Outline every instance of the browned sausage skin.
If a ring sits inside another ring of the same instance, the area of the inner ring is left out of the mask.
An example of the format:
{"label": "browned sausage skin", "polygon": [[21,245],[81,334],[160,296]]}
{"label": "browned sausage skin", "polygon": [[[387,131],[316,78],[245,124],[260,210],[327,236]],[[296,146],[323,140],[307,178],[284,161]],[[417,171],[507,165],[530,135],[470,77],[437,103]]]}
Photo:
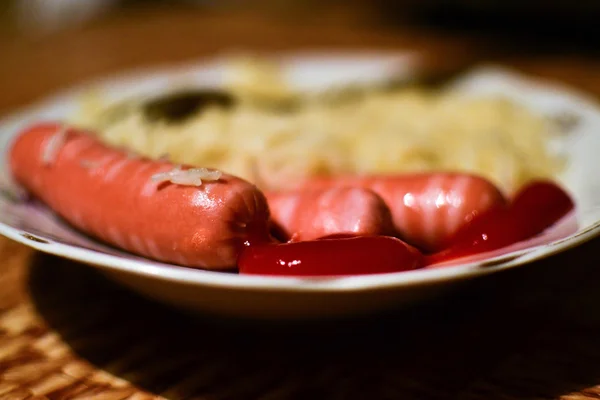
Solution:
{"label": "browned sausage skin", "polygon": [[132,157],[125,152],[105,145],[87,133],[74,129],[65,129],[61,124],[45,123],[28,128],[17,137],[10,150],[10,167],[16,181],[74,226],[108,243],[145,257],[186,266],[211,269],[227,269],[235,267],[238,254],[246,242],[269,241],[268,227],[269,211],[265,197],[254,185],[234,176],[223,174],[215,181],[204,181],[199,187],[154,181],[152,176],[172,170],[175,166],[170,163]]}

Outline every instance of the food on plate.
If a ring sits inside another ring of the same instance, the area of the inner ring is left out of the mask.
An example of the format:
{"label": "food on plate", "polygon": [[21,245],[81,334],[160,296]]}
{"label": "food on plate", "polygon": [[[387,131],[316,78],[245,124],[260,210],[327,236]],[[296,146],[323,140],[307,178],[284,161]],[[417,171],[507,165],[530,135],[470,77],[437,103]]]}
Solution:
{"label": "food on plate", "polygon": [[390,208],[396,230],[404,240],[422,249],[429,251],[438,251],[457,230],[478,215],[503,206],[507,202],[501,192],[491,183],[485,179],[472,175],[452,173],[422,173],[409,175],[375,176],[341,176],[309,179],[301,186],[309,188],[355,187],[369,189],[381,196]]}
{"label": "food on plate", "polygon": [[286,80],[284,71],[271,63],[255,61],[234,66],[224,86],[217,88],[187,88],[157,96],[132,98],[113,104],[93,95],[84,100],[81,112],[65,123],[39,123],[23,131],[13,143],[9,157],[11,170],[17,182],[80,231],[126,251],[163,262],[211,270],[237,270],[243,274],[311,276],[383,273],[444,266],[449,261],[484,256],[545,233],[576,207],[567,193],[552,181],[565,164],[552,141],[560,132],[560,124],[508,99],[496,96],[473,96],[448,88],[419,87],[408,83],[332,87],[317,91],[303,91]]}
{"label": "food on plate", "polygon": [[154,159],[167,153],[173,162],[214,168],[256,183],[262,190],[288,190],[288,184],[317,175],[408,174],[418,172],[452,171],[477,175],[490,180],[506,195],[510,195],[528,182],[538,179],[552,179],[562,170],[564,161],[551,145],[560,130],[559,123],[506,98],[489,95],[466,95],[450,88],[428,89],[408,84],[392,86],[375,85],[358,89],[351,86],[325,88],[321,91],[304,91],[288,82],[282,69],[263,60],[244,61],[232,67],[222,89],[187,88],[160,96],[129,98],[114,104],[100,95],[91,95],[83,101],[81,111],[70,122],[94,131],[103,140],[112,145],[125,147]]}
{"label": "food on plate", "polygon": [[292,241],[306,241],[341,233],[362,236],[387,235],[392,236],[394,231],[390,209],[381,197],[371,190],[358,187],[350,186],[280,192],[265,192],[273,221],[283,230],[284,236]]}
{"label": "food on plate", "polygon": [[573,210],[575,206],[569,195],[553,183],[546,181],[537,181],[526,186],[518,192],[512,201],[504,207],[498,207],[487,212],[475,219],[469,224],[464,224],[454,236],[446,244],[443,251],[433,255],[428,260],[433,263],[448,259],[454,259],[476,253],[484,253],[510,245],[527,239],[539,234]]}
{"label": "food on plate", "polygon": [[236,104],[236,99],[231,95],[225,92],[217,90],[204,90],[202,91],[183,91],[170,96],[156,98],[145,103],[144,108],[144,115],[147,120],[158,123],[163,122],[184,121],[189,117],[207,107],[216,107],[224,109],[232,108]]}
{"label": "food on plate", "polygon": [[169,162],[137,157],[127,152],[105,145],[85,131],[67,128],[61,124],[46,123],[34,125],[20,134],[12,145],[9,156],[12,173],[17,182],[44,202],[67,221],[82,231],[115,246],[145,257],[185,266],[218,270],[234,268],[241,248],[247,244],[270,240],[268,206],[264,195],[252,184],[237,177],[211,170],[178,167]]}
{"label": "food on plate", "polygon": [[[216,270],[238,269],[242,274],[308,276],[367,274],[405,271],[425,267],[435,267],[448,260],[487,252],[528,239],[543,232],[574,209],[574,203],[566,192],[550,181],[536,181],[526,185],[508,203],[498,189],[485,179],[466,174],[449,173],[384,176],[317,178],[300,184],[300,190],[265,194],[249,182],[213,169],[175,165],[165,160],[151,160],[104,144],[87,132],[55,123],[41,123],[24,130],[11,146],[9,157],[11,170],[16,181],[78,229],[112,245],[149,258],[185,266]],[[288,238],[275,234],[274,227],[281,229]]]}
{"label": "food on plate", "polygon": [[396,238],[383,236],[363,236],[351,238],[347,237],[315,240],[311,241],[279,244],[268,244],[253,246],[243,249],[238,262],[240,272],[246,274],[284,276],[310,276],[353,275],[399,272],[417,269],[424,265],[424,257],[417,249]]}
{"label": "food on plate", "polygon": [[409,244],[398,239],[384,236],[373,236],[331,235],[317,240],[279,244],[265,243],[243,249],[238,262],[240,273],[261,275],[288,276],[351,275],[406,271],[423,267],[434,268],[446,266],[445,262],[471,256],[476,256],[523,241],[543,232],[574,210],[574,203],[566,192],[552,182],[538,181],[526,186],[508,203],[504,203],[488,210],[469,221],[464,221],[459,230],[451,239],[447,240],[440,251],[430,254],[425,254]]}

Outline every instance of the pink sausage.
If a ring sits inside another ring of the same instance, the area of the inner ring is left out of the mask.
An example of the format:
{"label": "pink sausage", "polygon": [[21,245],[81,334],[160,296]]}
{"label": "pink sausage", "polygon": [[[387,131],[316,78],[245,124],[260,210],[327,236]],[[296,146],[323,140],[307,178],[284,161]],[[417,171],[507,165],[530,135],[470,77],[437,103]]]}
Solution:
{"label": "pink sausage", "polygon": [[350,234],[359,236],[382,235],[393,235],[393,227],[390,210],[380,196],[368,189],[348,187],[335,188],[284,192],[271,192],[266,194],[272,217],[278,225],[292,241],[305,241],[336,234]]}
{"label": "pink sausage", "polygon": [[472,220],[474,216],[485,212],[495,207],[505,205],[506,201],[501,192],[491,183],[485,179],[473,175],[454,173],[441,173],[427,174],[420,174],[385,176],[340,176],[315,178],[303,184],[307,189],[319,189],[343,186],[354,186],[370,189],[382,197],[391,210],[394,224],[401,237],[408,242],[427,251],[435,251],[443,248],[451,237],[462,226]]}
{"label": "pink sausage", "polygon": [[15,141],[10,152],[10,166],[16,181],[44,202],[66,220],[77,228],[112,245],[149,258],[191,267],[214,269],[235,268],[237,256],[246,242],[258,242],[268,240],[269,211],[265,197],[255,186],[239,178],[225,174],[217,181],[204,182],[199,186],[186,186],[164,182],[152,182],[153,174],[173,170],[174,164],[132,157],[121,151],[105,145],[85,132],[69,129],[61,141],[51,161],[47,161],[48,147],[62,127],[58,124],[38,124],[24,131]]}

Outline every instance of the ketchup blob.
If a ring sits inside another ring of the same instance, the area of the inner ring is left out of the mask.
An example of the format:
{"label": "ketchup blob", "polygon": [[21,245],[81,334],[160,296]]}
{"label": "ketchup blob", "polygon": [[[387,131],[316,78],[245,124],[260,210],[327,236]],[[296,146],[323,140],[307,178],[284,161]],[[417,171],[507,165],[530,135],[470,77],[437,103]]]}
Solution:
{"label": "ketchup blob", "polygon": [[446,249],[440,252],[427,257],[427,264],[430,264],[498,249],[530,238],[542,232],[555,223],[574,208],[574,203],[568,194],[554,183],[543,181],[537,181],[531,183],[518,192],[511,203],[507,207],[497,208],[476,218],[457,232]]}
{"label": "ketchup blob", "polygon": [[330,276],[357,275],[398,272],[416,269],[423,266],[423,255],[415,248],[396,238],[384,236],[362,236],[360,237],[329,237],[322,240],[277,244],[267,244],[251,246],[243,249],[238,259],[238,266],[241,274],[286,276]]}

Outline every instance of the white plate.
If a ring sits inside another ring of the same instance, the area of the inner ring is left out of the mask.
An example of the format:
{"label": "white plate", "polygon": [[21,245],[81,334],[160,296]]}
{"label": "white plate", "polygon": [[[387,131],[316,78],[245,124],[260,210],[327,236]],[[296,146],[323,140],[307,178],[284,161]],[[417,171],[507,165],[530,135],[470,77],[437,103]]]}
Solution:
{"label": "white plate", "polygon": [[[600,164],[596,159],[600,146],[600,108],[591,99],[561,86],[530,80],[512,72],[494,68],[484,68],[474,72],[456,84],[456,90],[475,93],[501,93],[541,113],[552,116],[565,114],[575,118],[578,122],[556,146],[569,156],[569,168],[558,178],[574,197],[577,205],[576,216],[580,229],[565,237],[563,228],[550,232],[545,239],[548,243],[531,242],[529,248],[515,247],[513,251],[495,258],[439,269],[354,277],[307,279],[249,276],[189,269],[151,261],[119,251],[89,239],[70,228],[40,203],[13,200],[5,194],[0,194],[0,233],[12,239],[42,251],[92,265],[104,271],[108,276],[141,293],[155,299],[192,310],[250,317],[304,317],[327,316],[369,312],[413,302],[435,294],[463,280],[517,266],[551,255],[582,243],[600,233]],[[281,58],[291,80],[301,88],[317,88],[331,82],[384,79],[392,74],[410,76],[414,59],[410,54],[362,54],[304,54]],[[92,83],[115,100],[135,94],[152,93],[169,88],[174,82],[191,81],[197,84],[218,86],[225,66],[224,59],[156,71],[137,71],[118,78]],[[0,159],[3,176],[9,176],[5,165],[6,151],[14,135],[27,124],[44,119],[61,119],[76,111],[78,97],[84,87],[69,90],[0,121]],[[560,225],[568,228],[570,219]]]}

